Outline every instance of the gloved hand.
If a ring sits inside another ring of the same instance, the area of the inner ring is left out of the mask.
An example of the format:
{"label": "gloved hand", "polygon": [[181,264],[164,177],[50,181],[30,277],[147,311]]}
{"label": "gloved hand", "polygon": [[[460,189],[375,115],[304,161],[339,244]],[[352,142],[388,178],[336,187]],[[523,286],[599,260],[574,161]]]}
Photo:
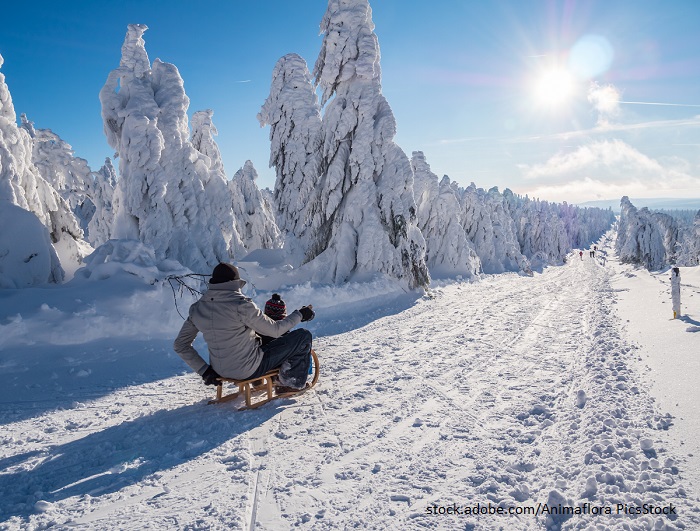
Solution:
{"label": "gloved hand", "polygon": [[219,385],[220,382],[217,380],[220,376],[210,365],[202,375],[203,380],[206,385]]}
{"label": "gloved hand", "polygon": [[302,318],[302,322],[308,321],[312,320],[315,316],[315,314],[312,309],[311,305],[307,306],[305,306],[299,309],[300,314],[301,312]]}

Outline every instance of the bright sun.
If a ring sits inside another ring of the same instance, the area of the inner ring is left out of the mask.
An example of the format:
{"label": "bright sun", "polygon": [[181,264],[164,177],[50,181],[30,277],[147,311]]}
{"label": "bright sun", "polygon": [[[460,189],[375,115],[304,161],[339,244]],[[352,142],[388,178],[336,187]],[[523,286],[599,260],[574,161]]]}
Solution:
{"label": "bright sun", "polygon": [[575,83],[573,75],[565,69],[559,68],[551,68],[540,73],[540,74],[534,85],[534,95],[535,99],[539,105],[553,108],[560,107],[571,99],[574,92]]}

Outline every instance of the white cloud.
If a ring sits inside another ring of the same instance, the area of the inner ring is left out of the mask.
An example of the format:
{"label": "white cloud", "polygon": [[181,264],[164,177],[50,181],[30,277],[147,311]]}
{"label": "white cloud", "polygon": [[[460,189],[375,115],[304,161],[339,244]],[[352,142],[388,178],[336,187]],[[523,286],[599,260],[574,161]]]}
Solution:
{"label": "white cloud", "polygon": [[520,166],[527,184],[522,193],[545,199],[575,202],[626,195],[638,197],[700,197],[700,176],[692,174],[690,163],[675,156],[672,160],[667,159],[665,164],[640,152],[626,143],[618,140],[596,142],[579,147],[572,152],[557,154],[544,163],[530,166],[524,165]]}
{"label": "white cloud", "polygon": [[598,120],[598,126],[603,127],[609,125],[609,120],[618,116],[620,112],[621,93],[617,88],[610,84],[601,87],[597,82],[592,82],[589,89],[588,96],[588,100],[599,113]]}

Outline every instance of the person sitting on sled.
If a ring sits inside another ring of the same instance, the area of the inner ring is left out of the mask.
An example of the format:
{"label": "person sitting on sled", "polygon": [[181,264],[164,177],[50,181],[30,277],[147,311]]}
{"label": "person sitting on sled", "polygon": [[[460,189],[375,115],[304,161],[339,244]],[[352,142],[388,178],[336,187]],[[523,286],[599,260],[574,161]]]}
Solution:
{"label": "person sitting on sled", "polygon": [[[251,299],[243,295],[241,291],[246,282],[240,278],[238,269],[230,263],[220,263],[214,268],[208,289],[197,302],[191,305],[188,318],[183,325],[174,343],[174,350],[194,371],[201,375],[206,385],[217,385],[219,377],[241,380],[259,377],[274,369],[280,369],[278,379],[280,386],[277,392],[288,392],[303,389],[306,384],[313,338],[307,329],[298,329],[286,333],[299,323],[311,320],[316,316],[309,306],[302,307],[284,318],[276,321],[264,315]],[[206,363],[192,345],[197,335],[201,330],[209,350],[210,365]],[[260,335],[276,338],[262,346]]]}

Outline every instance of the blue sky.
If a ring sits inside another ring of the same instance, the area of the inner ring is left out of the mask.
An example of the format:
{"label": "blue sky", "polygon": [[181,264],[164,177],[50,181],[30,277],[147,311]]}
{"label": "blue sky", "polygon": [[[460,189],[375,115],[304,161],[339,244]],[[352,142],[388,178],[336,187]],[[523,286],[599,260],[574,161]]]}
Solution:
{"label": "blue sky", "polygon": [[[413,150],[423,150],[435,174],[446,174],[466,187],[471,181],[484,188],[495,186],[550,200],[575,202],[621,197],[700,197],[700,30],[700,3],[692,1],[551,1],[519,0],[497,2],[377,0],[371,3],[382,55],[382,86],[397,120],[397,142],[409,156]],[[2,68],[18,114],[24,111],[37,127],[54,129],[96,170],[111,153],[103,134],[98,94],[110,70],[118,66],[127,23],[142,23],[150,26],[144,37],[149,56],[177,65],[191,102],[190,111],[213,108],[219,143],[229,178],[250,158],[260,174],[259,186],[273,186],[274,170],[268,168],[268,129],[260,129],[255,116],[268,94],[272,69],[277,59],[288,52],[300,53],[312,69],[322,42],[317,30],[328,3],[322,0],[249,2],[230,0],[225,2],[172,0],[168,2],[133,1],[13,2],[5,8],[0,34],[0,52],[6,61]]]}

